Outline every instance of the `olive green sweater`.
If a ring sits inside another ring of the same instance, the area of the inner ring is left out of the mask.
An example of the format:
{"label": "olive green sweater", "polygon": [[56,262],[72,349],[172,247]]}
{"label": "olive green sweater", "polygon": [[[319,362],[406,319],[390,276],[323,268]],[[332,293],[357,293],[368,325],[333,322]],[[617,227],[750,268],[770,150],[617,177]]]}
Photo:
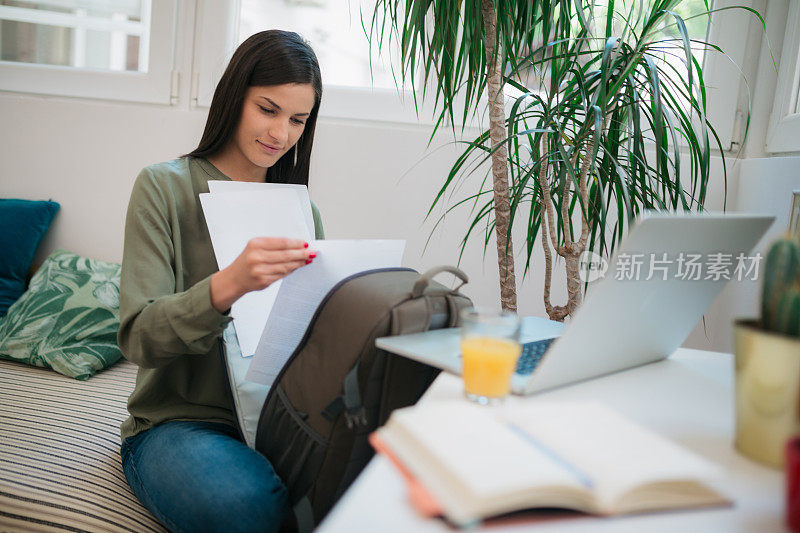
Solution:
{"label": "olive green sweater", "polygon": [[[218,270],[198,195],[209,191],[208,180],[231,180],[204,158],[181,158],[147,167],[136,178],[127,211],[120,291],[120,325],[118,340],[123,356],[139,366],[135,389],[128,400],[129,417],[121,426],[122,440],[167,420],[194,420],[236,424],[217,340],[231,319],[227,314],[221,314],[212,307],[210,296],[210,276]],[[312,204],[317,238],[323,238],[321,221],[316,207]]]}

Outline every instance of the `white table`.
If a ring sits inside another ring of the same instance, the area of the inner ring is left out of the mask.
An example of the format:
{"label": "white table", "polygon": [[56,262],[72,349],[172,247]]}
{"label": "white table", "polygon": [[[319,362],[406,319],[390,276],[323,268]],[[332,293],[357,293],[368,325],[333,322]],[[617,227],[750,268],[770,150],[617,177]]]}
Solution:
{"label": "white table", "polygon": [[[606,531],[639,533],[670,531],[685,533],[720,531],[725,532],[744,531],[757,532],[786,531],[783,525],[784,493],[783,472],[762,466],[738,454],[732,446],[734,430],[733,362],[732,355],[680,348],[670,359],[530,397],[511,397],[509,402],[533,402],[540,398],[551,400],[598,400],[639,423],[711,460],[723,468],[725,476],[714,484],[734,501],[732,507],[657,513],[646,515],[604,518],[573,514],[559,517],[537,518],[535,511],[519,517],[486,524],[480,529],[495,532],[516,532],[534,530],[545,532],[602,532]],[[441,520],[421,517],[409,504],[403,480],[384,457],[376,456],[318,528],[320,533],[353,532],[446,532],[454,530]],[[462,382],[458,377],[442,373],[420,402],[461,397]]]}

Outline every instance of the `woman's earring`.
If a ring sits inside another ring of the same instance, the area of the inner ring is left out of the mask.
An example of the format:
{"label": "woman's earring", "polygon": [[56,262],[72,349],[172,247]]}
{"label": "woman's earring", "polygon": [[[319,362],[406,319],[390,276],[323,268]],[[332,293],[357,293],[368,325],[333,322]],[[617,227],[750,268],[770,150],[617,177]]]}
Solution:
{"label": "woman's earring", "polygon": [[297,164],[297,152],[298,150],[297,145],[295,145],[294,150],[294,159],[293,164],[296,168]]}

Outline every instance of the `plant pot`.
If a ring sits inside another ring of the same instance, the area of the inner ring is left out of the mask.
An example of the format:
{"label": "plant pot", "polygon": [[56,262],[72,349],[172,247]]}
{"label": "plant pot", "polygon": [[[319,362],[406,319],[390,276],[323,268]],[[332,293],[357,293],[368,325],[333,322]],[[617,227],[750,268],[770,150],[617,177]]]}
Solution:
{"label": "plant pot", "polygon": [[767,465],[780,468],[784,466],[786,441],[800,433],[800,339],[764,330],[754,320],[740,320],[735,322],[735,335],[736,425],[735,446],[739,452],[754,460]]}

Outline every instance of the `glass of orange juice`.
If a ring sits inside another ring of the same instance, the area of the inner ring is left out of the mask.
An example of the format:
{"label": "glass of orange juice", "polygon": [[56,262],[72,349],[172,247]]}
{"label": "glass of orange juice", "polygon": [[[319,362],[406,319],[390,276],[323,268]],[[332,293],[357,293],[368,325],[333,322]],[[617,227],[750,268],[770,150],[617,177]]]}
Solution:
{"label": "glass of orange juice", "polygon": [[483,405],[502,401],[510,392],[511,378],[521,353],[521,346],[519,342],[520,322],[519,317],[514,313],[486,308],[469,308],[461,311],[461,342],[464,384],[466,397]]}

